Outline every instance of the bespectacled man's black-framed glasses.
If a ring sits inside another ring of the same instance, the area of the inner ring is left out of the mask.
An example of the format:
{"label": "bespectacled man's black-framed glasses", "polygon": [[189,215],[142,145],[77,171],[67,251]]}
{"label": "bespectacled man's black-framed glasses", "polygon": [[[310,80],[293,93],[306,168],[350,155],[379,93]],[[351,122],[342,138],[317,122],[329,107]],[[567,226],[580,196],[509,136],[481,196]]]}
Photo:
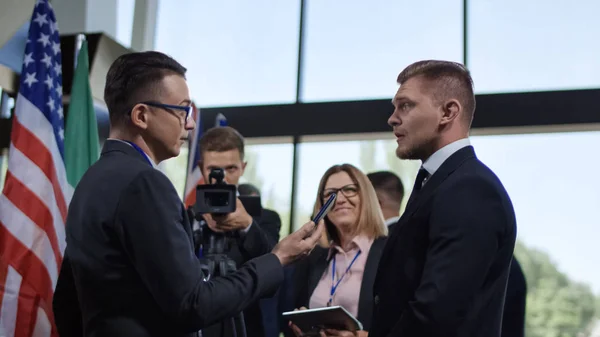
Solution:
{"label": "bespectacled man's black-framed glasses", "polygon": [[143,101],[145,102],[140,102],[140,104],[145,104],[149,106],[155,107],[163,109],[168,112],[172,113],[177,116],[179,116],[172,110],[178,110],[183,111],[186,113],[184,121],[184,125],[187,124],[192,115],[193,107],[191,106],[181,106],[177,105],[165,104],[157,102],[149,101]]}

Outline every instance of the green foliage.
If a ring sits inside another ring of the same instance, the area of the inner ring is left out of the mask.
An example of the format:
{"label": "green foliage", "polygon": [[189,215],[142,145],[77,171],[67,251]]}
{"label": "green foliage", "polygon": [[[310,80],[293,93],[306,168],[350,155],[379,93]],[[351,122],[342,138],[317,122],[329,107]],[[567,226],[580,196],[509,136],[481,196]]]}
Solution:
{"label": "green foliage", "polygon": [[568,276],[558,270],[548,254],[543,251],[526,247],[522,242],[518,241],[515,248],[515,255],[522,267],[527,281],[528,288],[526,318],[526,337],[570,337],[587,336],[591,325],[600,312],[596,310],[598,302],[589,286],[570,280]]}

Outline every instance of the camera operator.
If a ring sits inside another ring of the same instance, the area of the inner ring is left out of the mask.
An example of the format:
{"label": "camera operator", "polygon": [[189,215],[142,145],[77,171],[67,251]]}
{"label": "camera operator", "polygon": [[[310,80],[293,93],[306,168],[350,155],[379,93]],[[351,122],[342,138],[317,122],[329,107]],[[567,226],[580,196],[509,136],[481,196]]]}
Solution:
{"label": "camera operator", "polygon": [[[191,225],[184,206],[172,183],[156,166],[161,161],[177,156],[195,124],[191,115],[191,101],[185,77],[186,69],[173,59],[161,53],[151,51],[121,55],[111,66],[106,77],[105,98],[110,118],[110,133],[98,160],[83,176],[75,190],[69,206],[66,224],[67,244],[52,304],[58,333],[61,337],[78,336],[145,337],[164,336],[175,337],[194,336],[202,328],[236,314],[258,299],[274,293],[283,280],[283,267],[308,254],[316,244],[324,229],[323,221],[316,229],[311,221],[284,239],[267,254],[249,261],[232,274],[207,280],[194,250]],[[249,218],[240,213],[222,220],[218,229],[245,228],[250,236]]]}
{"label": "camera operator", "polygon": [[[278,240],[281,223],[279,218],[267,217],[253,218],[247,211],[242,203],[237,198],[235,211],[225,215],[218,215],[204,214],[203,216],[208,226],[212,231],[229,233],[233,237],[227,240],[228,248],[225,252],[228,257],[233,260],[238,268],[249,260],[267,253],[274,247]],[[214,127],[205,132],[199,140],[200,158],[199,166],[203,175],[205,182],[211,183],[209,177],[212,170],[221,168],[225,174],[224,181],[228,184],[237,186],[247,164],[244,160],[244,140],[241,134],[231,127]],[[258,299],[250,305],[244,312],[245,328],[249,336],[264,336],[263,318]],[[224,321],[203,330],[203,336],[210,337],[233,336],[229,322]]]}

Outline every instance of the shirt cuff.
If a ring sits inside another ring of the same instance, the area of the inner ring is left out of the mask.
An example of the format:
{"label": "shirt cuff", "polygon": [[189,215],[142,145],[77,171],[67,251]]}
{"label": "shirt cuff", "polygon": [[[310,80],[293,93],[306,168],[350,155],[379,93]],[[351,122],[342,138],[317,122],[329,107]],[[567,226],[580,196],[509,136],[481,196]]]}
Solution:
{"label": "shirt cuff", "polygon": [[252,221],[249,226],[244,229],[240,230],[240,234],[245,234],[249,231],[252,226],[254,222],[255,221]]}

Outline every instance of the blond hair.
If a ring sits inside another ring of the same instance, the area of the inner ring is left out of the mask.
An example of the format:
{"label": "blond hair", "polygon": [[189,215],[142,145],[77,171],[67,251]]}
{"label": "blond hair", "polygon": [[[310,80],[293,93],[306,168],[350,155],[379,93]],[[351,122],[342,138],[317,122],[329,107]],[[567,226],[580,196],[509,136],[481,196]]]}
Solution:
{"label": "blond hair", "polygon": [[[364,173],[354,166],[350,164],[342,164],[330,167],[324,174],[319,184],[316,200],[313,210],[313,216],[317,213],[324,203],[323,196],[325,185],[330,176],[337,173],[343,172],[347,173],[353,182],[358,188],[358,195],[360,199],[360,204],[359,215],[353,235],[361,234],[373,239],[387,235],[388,231],[384,219],[375,191],[370,181]],[[327,234],[331,237],[327,238],[322,238],[321,244],[323,245],[331,240],[335,241],[339,244],[335,228],[326,216],[325,221],[327,228]]]}

